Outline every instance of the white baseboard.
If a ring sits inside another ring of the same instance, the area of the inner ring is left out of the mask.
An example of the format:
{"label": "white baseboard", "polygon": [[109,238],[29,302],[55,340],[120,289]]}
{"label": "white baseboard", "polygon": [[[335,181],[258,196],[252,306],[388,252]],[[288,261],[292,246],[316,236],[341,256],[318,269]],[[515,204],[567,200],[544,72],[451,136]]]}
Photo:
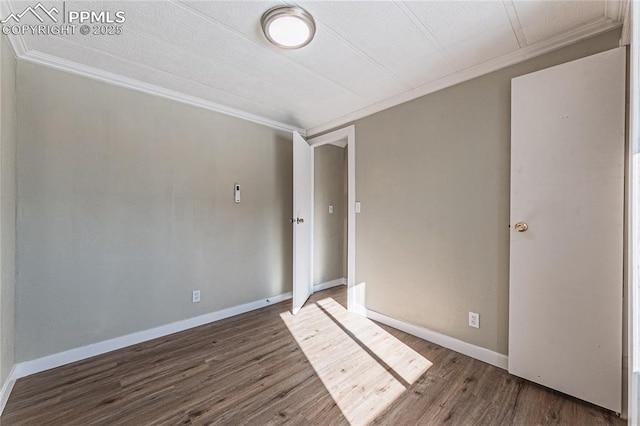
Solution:
{"label": "white baseboard", "polygon": [[[354,303],[349,310],[349,311],[360,315],[366,317],[368,317],[368,310],[362,305],[355,303]],[[383,321],[378,321],[381,322]]]}
{"label": "white baseboard", "polygon": [[316,284],[313,287],[314,292],[320,291],[341,285],[345,285],[348,283],[347,282],[346,278],[339,278],[334,280],[325,282],[324,283]]}
{"label": "white baseboard", "polygon": [[8,376],[0,390],[0,415],[2,414],[8,400],[11,392],[15,384],[17,378],[16,375],[16,365],[14,365],[10,371]]}
{"label": "white baseboard", "polygon": [[206,314],[123,336],[54,354],[28,361],[18,363],[14,367],[15,371],[14,380],[20,378],[61,366],[143,342],[223,319],[278,303],[292,298],[292,292],[287,293]]}
{"label": "white baseboard", "polygon": [[504,355],[457,339],[428,329],[423,327],[404,322],[374,311],[367,309],[366,316],[371,319],[415,336],[479,360],[503,369],[508,369],[508,357]]}

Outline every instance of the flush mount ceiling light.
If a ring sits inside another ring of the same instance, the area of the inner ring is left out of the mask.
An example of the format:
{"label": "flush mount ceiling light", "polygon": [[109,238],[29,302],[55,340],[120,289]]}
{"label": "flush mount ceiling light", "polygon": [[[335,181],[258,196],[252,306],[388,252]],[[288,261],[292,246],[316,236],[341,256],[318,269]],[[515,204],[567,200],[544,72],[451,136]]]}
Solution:
{"label": "flush mount ceiling light", "polygon": [[316,27],[312,16],[302,8],[285,6],[271,9],[264,14],[261,21],[263,31],[267,39],[273,44],[284,49],[295,49],[303,47],[310,43],[315,34]]}

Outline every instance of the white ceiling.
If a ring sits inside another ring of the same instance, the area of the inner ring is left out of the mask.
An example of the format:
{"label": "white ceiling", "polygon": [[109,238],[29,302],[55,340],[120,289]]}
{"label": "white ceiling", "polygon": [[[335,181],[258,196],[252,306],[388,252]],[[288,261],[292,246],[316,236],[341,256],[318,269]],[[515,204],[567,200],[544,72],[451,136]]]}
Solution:
{"label": "white ceiling", "polygon": [[[317,35],[308,47],[292,51],[280,50],[269,44],[261,33],[260,18],[271,7],[286,3],[277,1],[193,2],[171,1],[66,1],[66,10],[123,10],[127,15],[122,34],[111,36],[86,35],[44,36],[25,35],[22,40],[11,40],[21,57],[61,67],[155,93],[163,93],[214,109],[228,109],[237,115],[283,127],[292,126],[315,133],[358,117],[561,46],[620,24],[626,7],[625,1],[351,1],[329,2],[304,1],[286,2],[306,8],[316,19]],[[9,8],[18,13],[33,2],[10,1]],[[60,5],[60,1],[41,1],[45,6]]]}

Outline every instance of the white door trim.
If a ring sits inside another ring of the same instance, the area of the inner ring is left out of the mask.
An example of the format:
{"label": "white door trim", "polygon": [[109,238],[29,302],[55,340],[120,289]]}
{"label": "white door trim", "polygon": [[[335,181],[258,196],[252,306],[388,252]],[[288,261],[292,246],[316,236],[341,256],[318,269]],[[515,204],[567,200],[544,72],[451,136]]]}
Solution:
{"label": "white door trim", "polygon": [[[308,140],[309,145],[312,147],[312,168],[314,161],[314,149],[320,146],[328,144],[332,144],[343,147],[348,145],[348,209],[347,262],[347,302],[348,310],[364,313],[364,300],[356,300],[355,269],[355,227],[356,223],[355,212],[356,195],[355,172],[355,126],[352,125]],[[312,209],[311,213],[312,233],[312,248],[313,246],[313,203],[314,191],[313,172],[312,175]]]}
{"label": "white door trim", "polygon": [[638,400],[639,385],[635,372],[639,370],[639,363],[640,331],[638,326],[640,322],[640,299],[638,291],[640,284],[640,268],[638,238],[640,231],[640,189],[637,184],[640,180],[640,96],[638,92],[640,88],[640,82],[638,76],[640,69],[640,7],[634,2],[630,2],[631,43],[630,48],[630,64],[629,134],[629,152],[628,165],[629,171],[627,179],[628,190],[627,197],[628,203],[626,212],[628,216],[626,236],[627,240],[627,268],[626,273],[627,301],[627,354],[628,358],[627,367],[627,413],[629,424],[635,425],[639,423]]}

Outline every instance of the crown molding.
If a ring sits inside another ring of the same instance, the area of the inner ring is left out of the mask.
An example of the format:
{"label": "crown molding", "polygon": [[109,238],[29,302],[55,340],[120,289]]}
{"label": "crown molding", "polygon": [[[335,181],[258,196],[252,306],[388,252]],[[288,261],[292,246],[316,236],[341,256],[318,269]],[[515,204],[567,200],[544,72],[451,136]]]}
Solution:
{"label": "crown molding", "polygon": [[[119,75],[41,52],[27,48],[22,35],[8,35],[7,37],[15,53],[16,57],[22,60],[49,67],[121,87],[187,104],[259,124],[275,129],[289,132],[296,131],[305,136],[305,129],[280,122],[220,104],[208,100]],[[9,0],[0,0],[0,16],[6,16],[14,11]]]}
{"label": "crown molding", "polygon": [[627,6],[628,0],[605,0],[605,17],[619,22],[623,22],[627,13]]}
{"label": "crown molding", "polygon": [[304,129],[243,111],[190,95],[105,71],[34,50],[28,50],[21,55],[16,52],[19,59],[71,73],[117,86],[160,97],[165,98],[227,115],[266,126],[275,129],[289,132],[296,131],[304,136],[306,132]]}
{"label": "crown molding", "polygon": [[450,75],[436,81],[386,99],[341,117],[307,129],[307,136],[313,136],[398,105],[426,95],[489,73],[524,61],[542,55],[585,39],[620,27],[621,23],[609,18],[603,18],[579,27],[548,40],[530,45],[494,59]]}
{"label": "crown molding", "polygon": [[[10,34],[5,36],[8,40],[13,50],[16,57],[21,58],[27,51],[23,36],[19,35]],[[10,4],[8,0],[0,0],[0,16],[7,16],[14,11]]]}
{"label": "crown molding", "polygon": [[[607,0],[605,17],[571,30],[548,40],[521,48],[510,53],[475,66],[449,75],[441,79],[399,94],[337,118],[307,129],[302,128],[263,117],[197,97],[112,73],[53,56],[42,52],[27,49],[22,36],[11,35],[7,37],[16,55],[19,59],[57,69],[114,85],[173,100],[288,132],[296,131],[305,136],[313,136],[398,105],[426,95],[489,73],[550,52],[588,38],[619,27],[628,20],[629,0]],[[0,0],[0,12],[2,17],[13,11],[9,0]],[[621,44],[625,39],[625,24]]]}
{"label": "crown molding", "polygon": [[632,33],[631,26],[631,12],[630,10],[631,6],[631,2],[627,1],[624,7],[623,15],[620,17],[623,21],[622,33],[621,35],[620,46],[625,46],[631,44]]}
{"label": "crown molding", "polygon": [[[22,35],[6,35],[17,58],[40,65],[46,66],[96,80],[110,84],[169,99],[259,124],[275,129],[289,132],[296,131],[305,137],[306,129],[280,122],[233,108],[204,99],[133,79],[81,64],[27,48]],[[0,16],[6,16],[14,11],[9,0],[0,0]]]}

